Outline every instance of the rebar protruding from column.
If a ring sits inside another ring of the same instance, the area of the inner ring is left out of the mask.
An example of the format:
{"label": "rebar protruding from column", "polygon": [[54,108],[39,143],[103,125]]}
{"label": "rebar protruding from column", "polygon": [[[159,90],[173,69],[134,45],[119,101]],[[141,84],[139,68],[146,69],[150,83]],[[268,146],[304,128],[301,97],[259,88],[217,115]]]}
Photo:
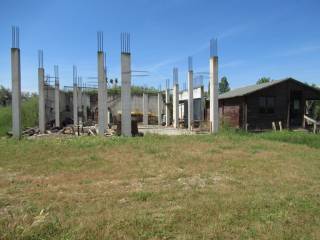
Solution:
{"label": "rebar protruding from column", "polygon": [[59,83],[59,69],[58,65],[54,65],[54,71],[55,85],[58,85]]}
{"label": "rebar protruding from column", "polygon": [[97,40],[98,52],[103,52],[103,33],[102,31],[98,31],[97,34]]}
{"label": "rebar protruding from column", "polygon": [[178,84],[178,68],[173,68],[173,85]]}
{"label": "rebar protruding from column", "polygon": [[125,53],[130,54],[130,33],[123,32],[125,33],[121,33],[120,42],[121,40],[121,53]]}
{"label": "rebar protruding from column", "polygon": [[38,50],[38,68],[43,68],[43,50]]}
{"label": "rebar protruding from column", "polygon": [[218,45],[217,41],[219,41],[215,38],[214,38],[210,40],[210,55],[211,59],[213,57],[217,57],[218,55],[218,50],[217,43]]}
{"label": "rebar protruding from column", "polygon": [[12,26],[12,48],[19,48],[19,27],[15,26]]}
{"label": "rebar protruding from column", "polygon": [[74,64],[73,69],[73,85],[76,85],[77,83],[77,68]]}
{"label": "rebar protruding from column", "polygon": [[188,59],[188,71],[193,71],[193,60],[191,56],[189,56]]}
{"label": "rebar protruding from column", "polygon": [[170,79],[166,79],[166,89],[169,89],[170,85]]}

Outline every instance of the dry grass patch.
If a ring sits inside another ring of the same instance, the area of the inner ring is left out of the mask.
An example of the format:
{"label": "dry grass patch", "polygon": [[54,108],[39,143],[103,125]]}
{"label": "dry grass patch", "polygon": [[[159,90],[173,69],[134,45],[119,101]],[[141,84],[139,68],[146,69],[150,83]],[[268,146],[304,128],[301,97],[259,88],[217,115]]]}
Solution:
{"label": "dry grass patch", "polygon": [[178,136],[172,137],[148,135],[142,138],[114,138],[110,139],[92,138],[56,139],[26,141],[0,140],[0,239],[315,239],[320,238],[320,203],[319,199],[320,171],[320,149],[288,143],[274,142],[251,136],[224,133],[217,136]]}

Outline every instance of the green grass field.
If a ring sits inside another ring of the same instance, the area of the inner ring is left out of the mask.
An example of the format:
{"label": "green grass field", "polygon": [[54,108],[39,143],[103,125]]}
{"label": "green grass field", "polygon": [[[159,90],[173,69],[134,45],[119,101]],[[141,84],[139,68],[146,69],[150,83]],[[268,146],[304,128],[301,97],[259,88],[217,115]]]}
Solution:
{"label": "green grass field", "polygon": [[308,134],[288,133],[273,133],[256,135],[225,132],[215,136],[204,135],[198,136],[179,136],[173,137],[148,135],[141,138],[105,138],[91,137],[15,141],[11,139],[0,139],[0,239],[320,239],[320,137]]}

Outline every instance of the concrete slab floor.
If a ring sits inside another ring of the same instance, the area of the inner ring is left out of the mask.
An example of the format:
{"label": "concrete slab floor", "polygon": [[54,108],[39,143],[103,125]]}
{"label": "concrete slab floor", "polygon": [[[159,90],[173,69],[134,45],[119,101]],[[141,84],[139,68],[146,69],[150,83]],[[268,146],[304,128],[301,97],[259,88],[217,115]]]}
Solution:
{"label": "concrete slab floor", "polygon": [[198,133],[194,131],[190,131],[187,129],[178,129],[173,127],[169,127],[156,125],[138,125],[138,130],[143,133],[146,134],[146,133],[164,135],[194,135]]}

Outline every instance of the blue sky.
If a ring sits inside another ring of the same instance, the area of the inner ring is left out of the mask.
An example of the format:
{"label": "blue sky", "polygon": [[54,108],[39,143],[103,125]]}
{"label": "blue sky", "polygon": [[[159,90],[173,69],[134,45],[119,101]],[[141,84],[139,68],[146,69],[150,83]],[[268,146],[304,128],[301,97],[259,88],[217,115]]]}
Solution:
{"label": "blue sky", "polygon": [[120,76],[120,32],[131,32],[132,70],[150,70],[150,77],[132,79],[135,85],[155,86],[165,85],[165,79],[170,78],[172,83],[172,67],[178,67],[180,85],[184,83],[187,77],[187,56],[193,56],[194,72],[207,72],[209,68],[209,40],[214,37],[218,38],[219,60],[220,64],[219,77],[227,76],[232,88],[255,83],[259,77],[265,76],[277,79],[291,76],[305,82],[320,84],[320,0],[271,0],[265,1],[229,0],[223,1],[203,0],[78,0],[41,0],[1,0],[0,7],[0,84],[10,88],[11,70],[10,65],[11,25],[20,26],[20,41],[23,91],[37,91],[37,49],[44,49],[44,62],[46,73],[53,74],[53,64],[59,65],[61,86],[72,85],[72,65],[77,65],[79,74],[84,78],[97,76],[96,55],[97,47],[96,32],[101,29],[104,33],[104,48],[107,54],[108,75],[112,78]]}

